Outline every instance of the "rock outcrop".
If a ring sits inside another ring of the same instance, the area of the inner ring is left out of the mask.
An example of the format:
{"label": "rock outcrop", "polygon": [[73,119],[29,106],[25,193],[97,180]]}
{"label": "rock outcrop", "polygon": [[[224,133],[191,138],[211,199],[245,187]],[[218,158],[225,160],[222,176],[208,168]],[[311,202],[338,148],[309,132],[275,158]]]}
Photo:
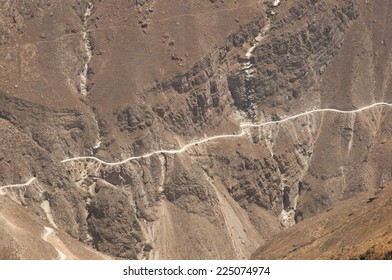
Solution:
{"label": "rock outcrop", "polygon": [[[390,60],[388,54],[392,40],[388,34],[380,34],[375,30],[388,30],[387,20],[374,29],[371,20],[378,21],[372,11],[378,5],[353,1],[313,0],[281,1],[280,5],[268,5],[255,1],[180,1],[84,1],[71,0],[57,3],[45,1],[3,1],[0,26],[0,52],[6,60],[0,62],[0,77],[4,82],[0,89],[0,127],[1,133],[0,176],[1,194],[26,207],[45,224],[105,254],[124,259],[170,259],[187,258],[230,259],[247,258],[261,245],[286,228],[324,213],[340,201],[355,198],[363,192],[376,190],[390,178],[391,167],[388,160],[390,133],[389,110],[380,106],[354,113],[320,112],[305,113],[318,108],[336,108],[350,110],[381,101],[390,102],[390,83],[388,73]],[[21,184],[35,177],[30,186],[8,187],[13,184]],[[43,28],[58,21],[53,30]]]}

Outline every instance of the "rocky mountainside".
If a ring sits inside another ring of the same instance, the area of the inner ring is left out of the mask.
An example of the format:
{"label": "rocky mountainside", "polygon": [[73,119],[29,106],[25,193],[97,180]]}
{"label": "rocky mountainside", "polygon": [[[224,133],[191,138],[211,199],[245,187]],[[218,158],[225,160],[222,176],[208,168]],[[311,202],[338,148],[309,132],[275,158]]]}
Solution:
{"label": "rocky mountainside", "polygon": [[392,260],[392,240],[391,209],[392,205],[390,181],[379,190],[374,193],[362,193],[350,199],[338,203],[331,208],[326,212],[306,220],[282,232],[260,248],[251,256],[255,259],[356,259],[365,260],[369,259]]}
{"label": "rocky mountainside", "polygon": [[[204,1],[144,0],[124,1],[79,0],[53,1],[0,0],[0,193],[3,206],[0,211],[4,226],[0,235],[1,258],[94,258],[155,259],[247,259],[262,245],[326,213],[330,209],[343,203],[354,203],[364,193],[378,191],[391,177],[392,163],[388,160],[392,130],[390,126],[392,32],[390,26],[392,6],[384,1],[347,0],[245,1],[228,0]],[[18,221],[17,227],[26,230],[19,238],[12,234]],[[34,239],[37,245],[33,248],[26,245],[26,238]],[[50,249],[38,253],[33,249],[42,246]],[[34,225],[34,234],[28,231]]]}

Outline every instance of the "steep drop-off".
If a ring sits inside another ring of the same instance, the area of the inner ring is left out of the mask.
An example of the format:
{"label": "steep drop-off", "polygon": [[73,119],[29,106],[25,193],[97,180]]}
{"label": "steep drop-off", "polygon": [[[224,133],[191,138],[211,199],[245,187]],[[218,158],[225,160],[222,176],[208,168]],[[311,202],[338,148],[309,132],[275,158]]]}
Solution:
{"label": "steep drop-off", "polygon": [[[58,238],[65,236],[78,240],[72,247],[85,248],[83,243],[106,255],[130,259],[230,259],[249,258],[257,248],[287,228],[317,216],[344,200],[351,203],[362,192],[375,191],[390,178],[392,167],[388,160],[391,134],[389,105],[381,105],[357,111],[352,110],[381,102],[390,102],[391,34],[389,26],[391,6],[380,1],[352,1],[316,0],[281,1],[277,6],[267,1],[121,1],[5,1],[0,10],[0,52],[4,59],[0,61],[0,117],[1,127],[0,182],[2,199],[22,205],[46,228],[57,228]],[[25,243],[16,238],[9,252]],[[19,258],[42,258],[27,254],[18,254]],[[323,108],[335,108],[341,111],[316,111]]]}

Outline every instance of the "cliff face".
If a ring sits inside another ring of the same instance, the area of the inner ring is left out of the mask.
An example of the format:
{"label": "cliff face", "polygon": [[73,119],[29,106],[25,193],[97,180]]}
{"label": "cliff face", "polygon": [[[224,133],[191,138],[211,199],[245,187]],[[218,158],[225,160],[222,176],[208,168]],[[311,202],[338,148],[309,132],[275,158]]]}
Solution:
{"label": "cliff face", "polygon": [[[1,123],[0,185],[3,196],[25,206],[46,223],[105,254],[121,258],[247,258],[268,239],[286,228],[324,212],[339,201],[351,198],[362,192],[376,189],[391,176],[387,160],[389,135],[388,108],[379,105],[356,113],[316,111],[321,108],[335,108],[346,111],[389,100],[390,37],[388,31],[388,16],[380,20],[377,15],[382,12],[376,2],[318,0],[284,1],[279,6],[251,1],[148,1],[69,1],[57,2],[3,1],[0,35],[1,69],[0,119]],[[31,185],[13,186],[33,177],[37,178]]]}

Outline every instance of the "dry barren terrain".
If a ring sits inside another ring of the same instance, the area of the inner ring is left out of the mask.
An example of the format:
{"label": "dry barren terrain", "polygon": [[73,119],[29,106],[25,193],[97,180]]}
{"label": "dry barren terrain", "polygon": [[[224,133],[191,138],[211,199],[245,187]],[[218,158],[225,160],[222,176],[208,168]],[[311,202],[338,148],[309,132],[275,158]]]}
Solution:
{"label": "dry barren terrain", "polygon": [[391,2],[378,0],[291,0],[273,1],[237,0],[112,0],[0,0],[0,258],[7,259],[233,259],[262,258],[390,258],[390,181],[392,177],[391,145],[392,63]]}

